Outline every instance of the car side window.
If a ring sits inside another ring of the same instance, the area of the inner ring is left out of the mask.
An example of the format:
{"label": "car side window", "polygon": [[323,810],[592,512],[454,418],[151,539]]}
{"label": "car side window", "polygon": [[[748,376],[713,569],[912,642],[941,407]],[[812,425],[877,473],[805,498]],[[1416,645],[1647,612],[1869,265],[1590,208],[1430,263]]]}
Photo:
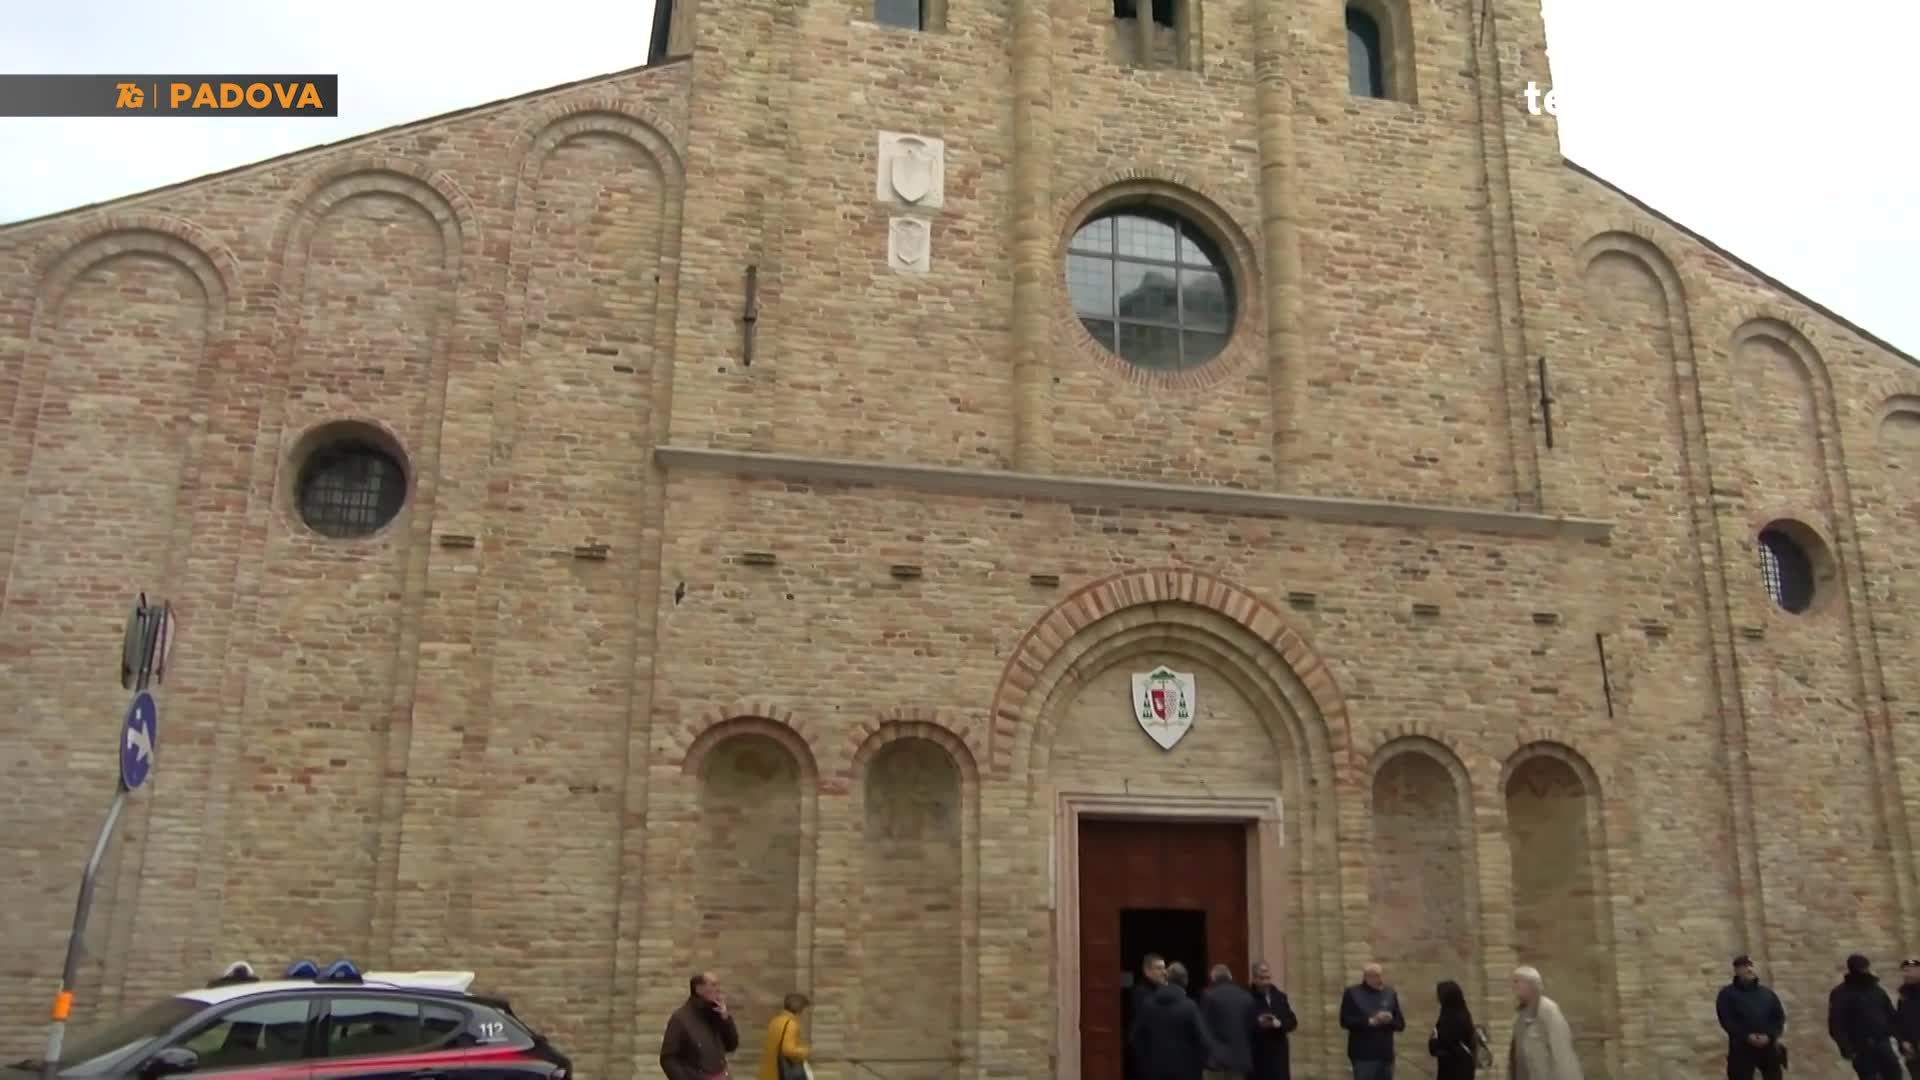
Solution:
{"label": "car side window", "polygon": [[395,997],[338,997],[331,1000],[326,1028],[325,1053],[326,1058],[357,1057],[432,1049],[445,1044],[465,1024],[466,1016],[458,1009]]}
{"label": "car side window", "polygon": [[460,1034],[469,1019],[466,1013],[458,1009],[424,1002],[421,1006],[421,1021],[425,1048],[436,1048],[451,1041]]}
{"label": "car side window", "polygon": [[198,1059],[194,1072],[295,1062],[304,1058],[307,1040],[309,1003],[300,999],[287,999],[244,1006],[224,1014],[209,1026],[201,1029],[177,1044],[194,1052]]}

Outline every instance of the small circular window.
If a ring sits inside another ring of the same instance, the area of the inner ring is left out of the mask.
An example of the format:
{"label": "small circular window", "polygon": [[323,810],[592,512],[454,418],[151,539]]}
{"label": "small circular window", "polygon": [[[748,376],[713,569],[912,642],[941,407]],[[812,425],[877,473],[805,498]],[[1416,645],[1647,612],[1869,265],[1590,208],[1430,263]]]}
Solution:
{"label": "small circular window", "polygon": [[1788,613],[1803,614],[1813,605],[1816,581],[1815,559],[1806,546],[1788,530],[1776,523],[1761,531],[1757,539],[1762,579],[1773,602]]}
{"label": "small circular window", "polygon": [[296,489],[296,508],[302,522],[319,534],[336,538],[356,538],[372,535],[397,517],[406,499],[407,475],[397,456],[380,444],[382,440],[359,434],[350,434],[320,439],[300,467]]}
{"label": "small circular window", "polygon": [[1226,346],[1236,315],[1234,285],[1227,260],[1212,239],[1185,219],[1158,208],[1130,207],[1103,213],[1087,221],[1075,233],[1068,247],[1067,280],[1074,310],[1089,335],[1104,348],[1138,367],[1155,370],[1183,370],[1200,366],[1217,356]]}

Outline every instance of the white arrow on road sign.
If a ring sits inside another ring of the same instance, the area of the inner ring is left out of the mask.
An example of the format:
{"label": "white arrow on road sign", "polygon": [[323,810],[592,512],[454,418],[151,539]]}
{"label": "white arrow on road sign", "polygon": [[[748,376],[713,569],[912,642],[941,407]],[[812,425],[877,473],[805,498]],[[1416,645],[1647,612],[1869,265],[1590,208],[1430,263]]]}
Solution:
{"label": "white arrow on road sign", "polygon": [[143,691],[135,696],[126,713],[120,750],[121,779],[124,787],[130,791],[138,789],[148,777],[152,769],[157,738],[157,704],[151,693]]}

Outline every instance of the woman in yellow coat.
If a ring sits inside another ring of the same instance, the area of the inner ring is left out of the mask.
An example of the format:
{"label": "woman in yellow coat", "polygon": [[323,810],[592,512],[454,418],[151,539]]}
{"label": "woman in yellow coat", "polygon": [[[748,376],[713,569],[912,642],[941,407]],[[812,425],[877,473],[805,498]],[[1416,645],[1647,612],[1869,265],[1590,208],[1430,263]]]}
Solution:
{"label": "woman in yellow coat", "polygon": [[781,1080],[780,1065],[781,1059],[801,1064],[808,1059],[809,1049],[801,1039],[799,1017],[811,1004],[805,994],[791,993],[784,998],[783,1010],[775,1015],[768,1025],[757,1080]]}

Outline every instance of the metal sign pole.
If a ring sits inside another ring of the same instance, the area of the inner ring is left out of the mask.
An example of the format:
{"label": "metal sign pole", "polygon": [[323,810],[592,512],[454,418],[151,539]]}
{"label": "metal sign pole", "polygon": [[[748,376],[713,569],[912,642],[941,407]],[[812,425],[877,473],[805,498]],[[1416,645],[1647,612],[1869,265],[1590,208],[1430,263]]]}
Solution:
{"label": "metal sign pole", "polygon": [[83,938],[93,899],[97,873],[126,800],[128,790],[123,781],[119,785],[84,871],[75,913],[74,924],[66,954],[60,988],[55,1000],[41,1076],[49,1080],[55,1076],[63,1047],[64,1031],[69,1016],[83,948]]}
{"label": "metal sign pole", "polygon": [[152,769],[157,729],[157,706],[148,690],[164,670],[165,658],[172,644],[173,620],[170,605],[149,606],[143,592],[131,613],[123,643],[121,686],[137,692],[119,729],[119,758],[121,765],[116,791],[83,872],[59,988],[53,1004],[46,1053],[41,1065],[42,1080],[52,1080],[58,1072],[66,1025],[71,1012],[97,876],[129,794],[144,783]]}

